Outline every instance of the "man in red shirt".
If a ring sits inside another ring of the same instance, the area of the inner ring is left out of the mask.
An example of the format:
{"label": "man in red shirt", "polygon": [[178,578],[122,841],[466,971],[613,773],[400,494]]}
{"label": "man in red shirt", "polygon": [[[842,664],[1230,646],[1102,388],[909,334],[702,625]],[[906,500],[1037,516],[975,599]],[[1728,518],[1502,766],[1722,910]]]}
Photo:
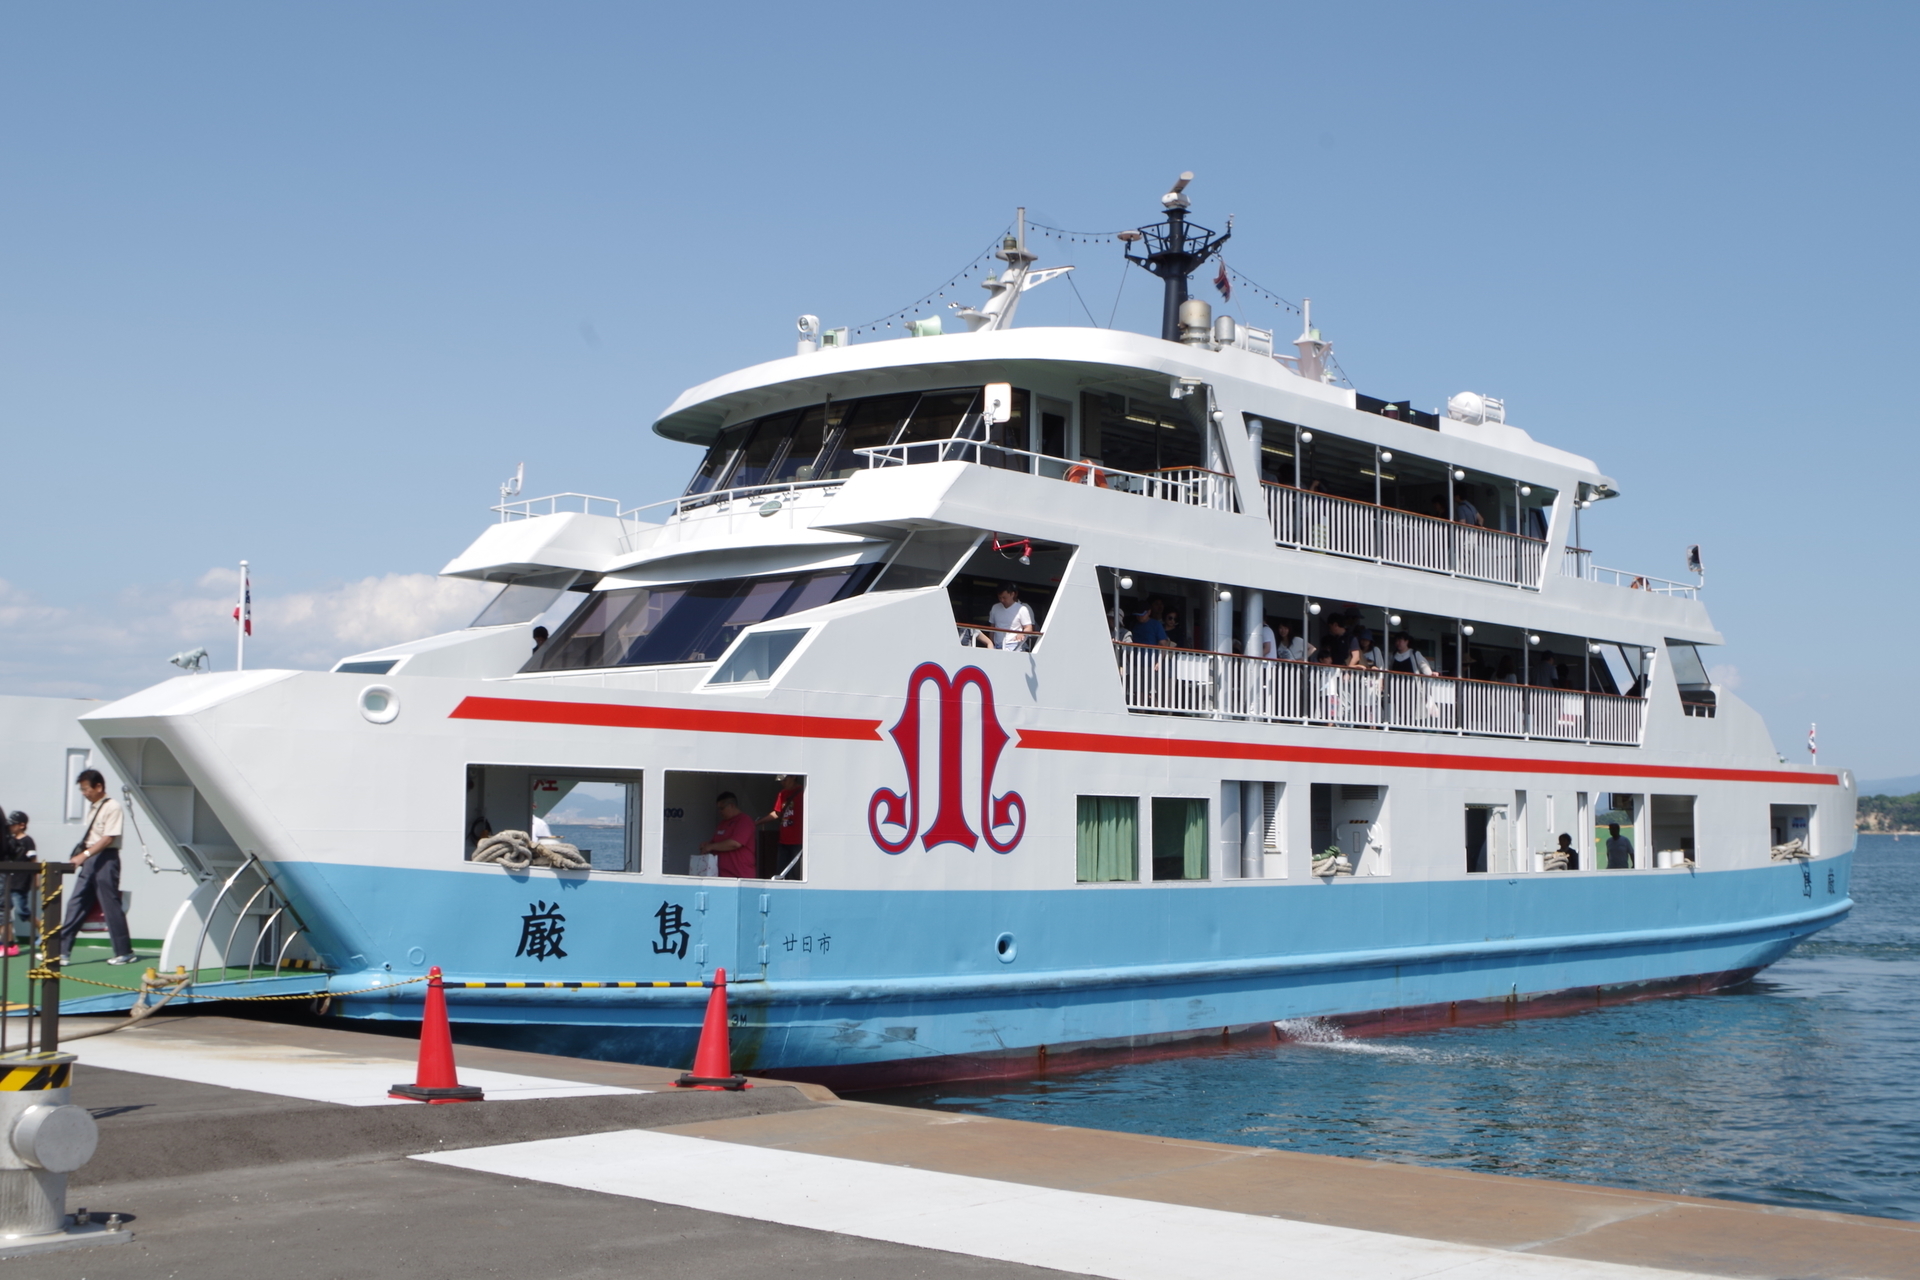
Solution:
{"label": "man in red shirt", "polygon": [[773,811],[759,821],[760,826],[775,826],[778,830],[777,864],[773,879],[785,879],[796,872],[803,845],[804,777],[787,774],[779,779],[782,789],[777,795]]}
{"label": "man in red shirt", "polygon": [[738,806],[737,797],[731,792],[722,792],[716,798],[718,824],[711,839],[698,847],[701,854],[718,854],[718,876],[725,878],[756,878],[756,823]]}

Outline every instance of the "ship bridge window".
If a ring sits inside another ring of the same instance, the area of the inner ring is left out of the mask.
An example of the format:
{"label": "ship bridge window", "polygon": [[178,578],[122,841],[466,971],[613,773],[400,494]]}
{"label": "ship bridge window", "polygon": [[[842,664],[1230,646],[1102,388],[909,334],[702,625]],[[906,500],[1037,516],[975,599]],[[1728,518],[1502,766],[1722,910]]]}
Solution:
{"label": "ship bridge window", "polygon": [[525,576],[508,582],[469,624],[469,629],[529,623],[546,613],[581,576],[577,571],[570,571]]}
{"label": "ship bridge window", "polygon": [[520,670],[530,673],[608,667],[704,662],[718,659],[745,627],[802,612],[860,592],[872,578],[878,566],[866,564],[842,568],[651,587],[617,588],[593,593]]}
{"label": "ship bridge window", "polygon": [[1081,453],[1100,465],[1137,474],[1150,474],[1168,469],[1208,467],[1206,433],[1189,404],[1198,407],[1199,401],[1174,401],[1163,397],[1129,394],[1087,392],[1082,394]]}
{"label": "ship bridge window", "polygon": [[[988,429],[981,419],[981,386],[868,396],[787,410],[728,426],[717,435],[686,488],[686,496],[772,485],[841,479],[870,466],[860,449],[926,444],[927,448],[902,449],[893,461],[926,462],[957,458],[1025,470],[1029,459],[1009,456],[1001,449],[1029,450],[1029,393],[1015,391],[1009,422]],[[980,440],[989,447],[962,451],[932,447],[932,442],[954,439]]]}

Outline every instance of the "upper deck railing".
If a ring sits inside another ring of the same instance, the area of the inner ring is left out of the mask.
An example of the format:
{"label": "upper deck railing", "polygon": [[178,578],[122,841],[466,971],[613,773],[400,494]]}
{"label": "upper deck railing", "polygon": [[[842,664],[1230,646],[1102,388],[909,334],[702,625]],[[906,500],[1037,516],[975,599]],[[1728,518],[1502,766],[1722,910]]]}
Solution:
{"label": "upper deck railing", "polygon": [[1267,511],[1276,544],[1440,574],[1538,590],[1545,561],[1546,542],[1534,538],[1323,493],[1263,482]]}
{"label": "upper deck railing", "polygon": [[1232,475],[1197,467],[1184,466],[1164,468],[1152,473],[1139,473],[1017,449],[978,440],[955,437],[950,439],[862,448],[853,451],[867,458],[869,468],[947,461],[964,461],[1142,496],[1230,512],[1240,510]]}
{"label": "upper deck railing", "polygon": [[598,514],[617,518],[622,515],[619,500],[573,492],[567,492],[496,505],[490,509],[499,514],[502,523],[566,513]]}
{"label": "upper deck railing", "polygon": [[1340,667],[1119,642],[1114,646],[1129,711],[1266,722],[1637,746],[1642,742],[1645,714],[1644,698],[1362,668]]}
{"label": "upper deck railing", "polygon": [[1564,549],[1560,572],[1562,576],[1604,583],[1676,598],[1699,599],[1701,587],[1700,583],[1686,583],[1594,565],[1590,550],[1569,546]]}

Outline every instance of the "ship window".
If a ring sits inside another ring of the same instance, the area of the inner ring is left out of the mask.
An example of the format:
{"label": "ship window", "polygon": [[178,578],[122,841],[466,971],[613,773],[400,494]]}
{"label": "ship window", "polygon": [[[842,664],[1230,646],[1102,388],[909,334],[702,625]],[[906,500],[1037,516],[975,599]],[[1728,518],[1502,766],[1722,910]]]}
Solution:
{"label": "ship window", "polygon": [[1689,716],[1714,717],[1717,698],[1709,675],[1697,645],[1668,639],[1666,645],[1684,713]]}
{"label": "ship window", "polygon": [[741,449],[739,460],[726,481],[726,488],[741,488],[760,484],[764,482],[787,442],[789,434],[799,418],[797,412],[773,415],[759,420]]}
{"label": "ship window", "polygon": [[467,769],[464,846],[468,860],[494,835],[514,832],[536,841],[549,838],[574,847],[594,871],[639,872],[642,780],[638,771],[564,769],[552,770],[520,765],[469,765]]}
{"label": "ship window", "polygon": [[1138,879],[1138,799],[1134,797],[1079,796],[1077,807],[1076,849],[1077,853],[1077,879],[1084,883],[1133,881]]}
{"label": "ship window", "polygon": [[1314,875],[1384,876],[1390,873],[1386,821],[1387,787],[1379,785],[1313,783],[1310,788],[1309,805],[1313,843],[1312,856]]}
{"label": "ship window", "polygon": [[1650,796],[1649,817],[1649,839],[1653,852],[1652,866],[1669,867],[1693,866],[1695,859],[1695,797],[1690,795],[1657,795]]}
{"label": "ship window", "polygon": [[1813,817],[1816,806],[1803,804],[1774,804],[1769,806],[1772,849],[1782,850],[1797,840],[1810,857],[1815,853],[1813,835]]}
{"label": "ship window", "polygon": [[546,612],[579,577],[579,573],[570,570],[556,573],[533,575],[507,583],[468,625],[470,629],[532,622]]}
{"label": "ship window", "polygon": [[1158,397],[1082,393],[1082,453],[1104,466],[1145,475],[1171,467],[1205,467],[1205,437],[1185,405]]}
{"label": "ship window", "polygon": [[[1629,869],[1646,864],[1641,853],[1637,823],[1643,800],[1642,795],[1627,793],[1601,793],[1598,798],[1594,821],[1594,867],[1603,870]],[[1624,843],[1612,846],[1614,826],[1619,827],[1619,837]]]}
{"label": "ship window", "polygon": [[819,479],[842,478],[868,468],[867,459],[857,454],[855,450],[882,446],[892,442],[901,425],[913,411],[919,396],[913,393],[869,397],[834,407],[847,412],[842,425],[827,447],[818,468]]}
{"label": "ship window", "polygon": [[1154,797],[1152,801],[1152,875],[1154,880],[1204,880],[1208,878],[1207,856],[1209,803],[1204,799]]}
{"label": "ship window", "polygon": [[753,632],[744,636],[736,643],[708,681],[709,685],[762,682],[769,681],[807,633],[807,628]]}
{"label": "ship window", "polygon": [[800,414],[785,456],[766,476],[766,482],[809,481],[814,479],[818,456],[824,444],[828,417],[827,407],[815,405]]}
{"label": "ship window", "polygon": [[915,530],[898,548],[876,580],[873,591],[907,590],[940,585],[948,580],[959,561],[987,536],[978,530],[959,528]]}
{"label": "ship window", "polygon": [[[664,774],[661,871],[670,876],[723,876],[735,872],[749,872],[734,879],[804,879],[804,775],[694,771],[668,771]],[[713,839],[719,824],[717,796],[731,794],[737,807],[751,822],[753,831],[750,869],[737,857],[723,868],[716,854],[701,855],[698,846]],[[797,947],[790,956],[782,951],[783,958],[802,959]],[[815,949],[810,937],[805,950]]]}
{"label": "ship window", "polygon": [[859,592],[873,576],[876,565],[868,565],[750,578],[725,579],[652,588],[621,588],[594,593],[521,670],[528,673],[607,667],[715,661],[747,626],[801,612]]}
{"label": "ship window", "polygon": [[729,427],[719,433],[686,489],[687,495],[699,495],[723,487],[727,474],[742,443],[753,430],[755,422],[748,422]]}

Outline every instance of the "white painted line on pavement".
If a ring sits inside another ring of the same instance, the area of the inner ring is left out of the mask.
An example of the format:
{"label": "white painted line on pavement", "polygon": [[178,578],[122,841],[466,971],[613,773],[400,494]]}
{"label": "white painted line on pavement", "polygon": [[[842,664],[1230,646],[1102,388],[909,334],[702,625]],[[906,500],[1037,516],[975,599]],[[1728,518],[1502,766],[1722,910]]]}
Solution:
{"label": "white painted line on pavement", "polygon": [[[371,1057],[354,1057],[288,1045],[198,1041],[178,1037],[146,1038],[136,1033],[91,1038],[73,1046],[82,1067],[94,1066],[308,1100],[356,1106],[422,1105],[386,1096],[391,1085],[412,1082],[416,1069],[411,1061]],[[598,1096],[648,1091],[462,1067],[458,1072],[461,1083],[481,1086],[490,1100]]]}
{"label": "white painted line on pavement", "polygon": [[632,1130],[414,1156],[423,1161],[795,1226],[1118,1280],[1216,1280],[1223,1275],[1277,1274],[1338,1277],[1342,1280],[1407,1280],[1443,1276],[1451,1280],[1676,1280],[1687,1273],[1522,1253],[1267,1217],[1079,1192],[641,1130]]}

